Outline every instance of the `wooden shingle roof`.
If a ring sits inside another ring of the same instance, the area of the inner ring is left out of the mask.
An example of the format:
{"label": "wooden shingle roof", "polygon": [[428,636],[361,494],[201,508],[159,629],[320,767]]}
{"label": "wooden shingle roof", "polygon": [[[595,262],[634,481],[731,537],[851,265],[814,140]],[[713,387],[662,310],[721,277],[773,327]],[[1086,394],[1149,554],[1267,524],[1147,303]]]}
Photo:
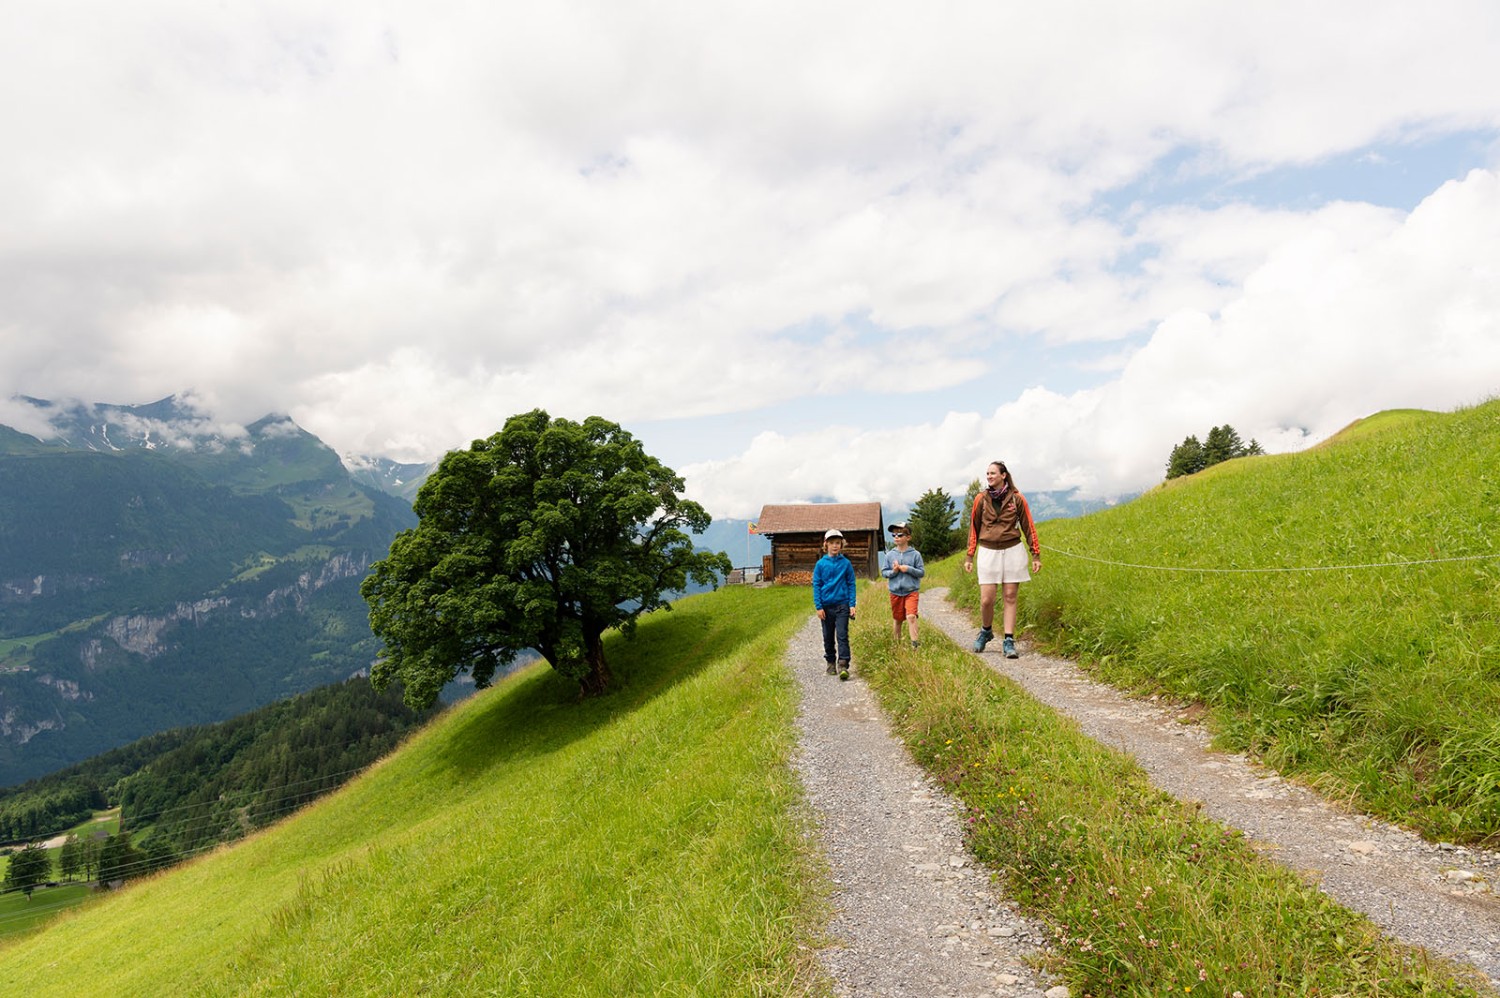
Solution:
{"label": "wooden shingle roof", "polygon": [[873,531],[878,535],[882,529],[882,511],[879,502],[858,503],[770,504],[764,506],[757,524],[757,534],[796,533],[821,533],[834,527],[842,531]]}

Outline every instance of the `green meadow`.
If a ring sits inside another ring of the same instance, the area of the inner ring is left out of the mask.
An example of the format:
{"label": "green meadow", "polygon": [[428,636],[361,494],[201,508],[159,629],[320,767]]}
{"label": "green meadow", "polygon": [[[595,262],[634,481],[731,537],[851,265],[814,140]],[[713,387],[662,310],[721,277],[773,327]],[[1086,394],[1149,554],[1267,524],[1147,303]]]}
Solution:
{"label": "green meadow", "polygon": [[[784,669],[785,646],[811,611],[807,588],[732,588],[686,599],[643,620],[633,642],[612,636],[607,653],[623,688],[591,702],[544,666],[531,668],[449,710],[349,786],[267,831],[112,894],[97,896],[0,948],[0,993],[36,995],[832,995],[812,953],[823,942],[832,889],[813,846],[806,804],[788,763],[795,746],[796,681]],[[1299,778],[1445,839],[1483,840],[1495,835],[1497,614],[1500,610],[1500,547],[1493,547],[1500,403],[1449,414],[1385,413],[1304,454],[1235,460],[1085,519],[1042,524],[1045,570],[1022,591],[1023,623],[1036,640],[1115,683],[1197,704],[1225,746],[1248,749]],[[970,846],[1054,939],[1041,961],[1080,997],[1154,995],[1483,995],[1484,983],[1426,954],[1397,944],[1188,805],[1155,791],[1132,760],[1096,743],[930,627],[920,653],[892,650],[888,618],[877,611],[857,620],[854,661],[913,754],[963,802]],[[974,584],[950,558],[928,576],[972,607]]]}
{"label": "green meadow", "polygon": [[262,834],[72,910],[43,929],[0,950],[0,993],[38,995],[395,995],[402,994],[633,995],[791,994],[817,979],[799,945],[819,917],[818,878],[788,757],[794,744],[795,684],[781,663],[787,639],[806,617],[806,590],[736,590],[688,599],[642,623],[635,641],[612,641],[609,652],[626,687],[614,695],[579,704],[575,687],[542,665],[456,706],[349,787]]}
{"label": "green meadow", "polygon": [[[1441,840],[1488,843],[1500,835],[1500,401],[1450,413],[1403,411],[1378,414],[1305,453],[1237,459],[1168,483],[1121,507],[1084,518],[1042,524],[1044,571],[1022,590],[1023,626],[1049,651],[1076,659],[1113,684],[1202,706],[1222,748],[1247,751],[1332,796]],[[974,605],[974,587],[958,573],[952,580],[963,603]]]}

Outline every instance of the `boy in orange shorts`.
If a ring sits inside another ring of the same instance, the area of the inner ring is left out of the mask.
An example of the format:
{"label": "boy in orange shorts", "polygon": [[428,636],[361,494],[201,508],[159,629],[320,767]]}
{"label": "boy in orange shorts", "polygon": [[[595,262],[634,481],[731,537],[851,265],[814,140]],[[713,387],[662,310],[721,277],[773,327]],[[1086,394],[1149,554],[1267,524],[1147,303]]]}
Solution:
{"label": "boy in orange shorts", "polygon": [[897,547],[887,551],[883,559],[881,572],[888,582],[891,610],[894,623],[894,639],[899,643],[902,639],[902,624],[906,623],[912,649],[919,647],[918,614],[920,580],[926,571],[921,553],[910,546],[910,529],[906,521],[890,524],[889,530]]}

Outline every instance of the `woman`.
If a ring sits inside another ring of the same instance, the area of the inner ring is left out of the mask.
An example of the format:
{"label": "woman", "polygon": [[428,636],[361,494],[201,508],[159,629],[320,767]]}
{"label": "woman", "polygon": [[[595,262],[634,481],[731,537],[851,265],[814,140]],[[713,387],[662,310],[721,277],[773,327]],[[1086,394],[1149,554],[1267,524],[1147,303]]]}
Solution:
{"label": "woman", "polygon": [[[1003,651],[1007,658],[1018,658],[1014,637],[1019,585],[1030,580],[1030,574],[1041,570],[1040,549],[1033,519],[1025,497],[1016,489],[1004,462],[990,463],[986,472],[987,487],[979,492],[971,510],[965,572],[974,571],[977,563],[982,627],[974,643],[975,652],[981,652],[994,637],[992,627],[997,591],[1003,588]],[[1027,567],[1027,548],[1030,553],[1030,573]]]}

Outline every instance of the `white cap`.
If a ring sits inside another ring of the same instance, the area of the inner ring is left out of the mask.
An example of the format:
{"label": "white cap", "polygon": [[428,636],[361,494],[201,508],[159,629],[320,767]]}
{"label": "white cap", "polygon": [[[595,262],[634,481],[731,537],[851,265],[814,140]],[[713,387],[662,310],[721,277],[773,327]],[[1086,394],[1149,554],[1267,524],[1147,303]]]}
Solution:
{"label": "white cap", "polygon": [[825,532],[824,541],[834,538],[843,539],[843,534],[838,529],[834,528]]}

